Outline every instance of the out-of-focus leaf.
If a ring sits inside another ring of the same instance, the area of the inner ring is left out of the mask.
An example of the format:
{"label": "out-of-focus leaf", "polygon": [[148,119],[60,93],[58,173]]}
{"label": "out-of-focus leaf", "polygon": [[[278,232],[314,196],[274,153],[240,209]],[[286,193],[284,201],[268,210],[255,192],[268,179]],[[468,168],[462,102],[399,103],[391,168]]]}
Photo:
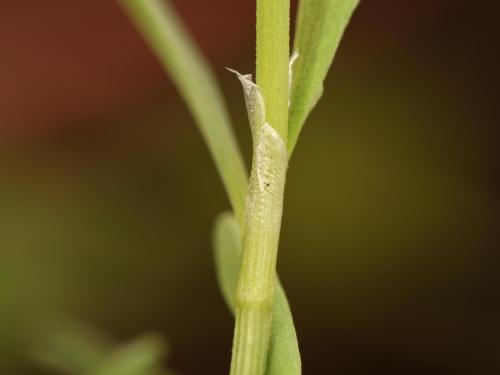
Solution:
{"label": "out-of-focus leaf", "polygon": [[[296,375],[301,374],[301,362],[296,333],[292,316],[286,296],[280,283],[278,280],[275,295],[275,300],[273,306],[273,319],[270,345],[268,356],[267,375]],[[213,241],[215,260],[218,282],[225,300],[232,312],[234,312],[234,299],[241,259],[241,243],[239,225],[233,214],[223,213],[216,219]]]}
{"label": "out-of-focus leaf", "polygon": [[158,375],[162,374],[160,366],[160,361],[164,357],[166,350],[165,342],[155,335],[145,335],[127,344],[125,344],[112,351],[106,358],[95,374],[98,375]]}
{"label": "out-of-focus leaf", "polygon": [[235,304],[235,294],[241,261],[241,255],[240,232],[238,223],[231,213],[227,212],[219,215],[216,220],[213,237],[213,244],[215,263],[218,282],[227,306],[233,311]]}
{"label": "out-of-focus leaf", "polygon": [[156,0],[120,0],[119,2],[127,12],[166,70],[177,87],[191,111],[209,148],[228,195],[234,211],[238,218],[242,218],[248,179],[246,169],[236,140],[233,133],[228,115],[226,106],[209,66],[190,38],[168,1]]}
{"label": "out-of-focus leaf", "polygon": [[58,314],[57,316],[45,317],[31,325],[29,335],[26,339],[29,343],[29,355],[37,362],[46,367],[63,373],[72,374],[85,374],[95,372],[105,358],[108,352],[113,347],[113,340],[89,324],[85,324]]}
{"label": "out-of-focus leaf", "polygon": [[293,67],[293,77],[289,121],[288,145],[289,155],[291,155],[297,141],[300,132],[309,114],[323,93],[323,83],[332,62],[342,36],[351,16],[360,0],[300,0],[299,5],[294,43],[294,49],[299,55]]}
{"label": "out-of-focus leaf", "polygon": [[30,346],[29,354],[33,359],[44,367],[60,373],[72,375],[162,375],[173,374],[164,370],[161,365],[161,360],[165,358],[167,353],[167,345],[161,338],[153,334],[147,334],[127,343],[119,345],[109,337],[93,326],[62,316],[58,315],[56,319],[44,319],[33,325],[29,338]]}

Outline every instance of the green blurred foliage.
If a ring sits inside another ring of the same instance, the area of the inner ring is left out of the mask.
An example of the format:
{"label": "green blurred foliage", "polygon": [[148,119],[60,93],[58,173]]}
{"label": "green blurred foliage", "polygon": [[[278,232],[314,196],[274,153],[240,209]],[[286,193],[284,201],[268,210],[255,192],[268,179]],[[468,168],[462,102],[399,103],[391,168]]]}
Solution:
{"label": "green blurred foliage", "polygon": [[166,346],[162,339],[156,335],[150,334],[144,335],[130,342],[119,345],[101,331],[87,323],[78,322],[73,318],[68,318],[53,313],[45,316],[38,317],[38,321],[32,323],[26,333],[25,345],[28,349],[29,357],[43,368],[63,374],[84,375],[167,375],[167,372],[162,369],[161,362],[166,353]]}

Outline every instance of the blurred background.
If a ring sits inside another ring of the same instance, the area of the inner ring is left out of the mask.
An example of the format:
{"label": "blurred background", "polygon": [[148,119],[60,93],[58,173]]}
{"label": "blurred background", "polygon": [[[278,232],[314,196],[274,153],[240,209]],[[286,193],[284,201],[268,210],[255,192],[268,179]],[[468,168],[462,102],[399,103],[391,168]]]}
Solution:
{"label": "blurred background", "polygon": [[[362,1],[342,42],[325,87],[325,94],[306,125],[290,165],[278,269],[290,299],[298,333],[305,374],[498,374],[500,370],[500,189],[497,54],[497,6],[487,1],[435,0],[411,1]],[[216,286],[210,235],[215,216],[229,206],[209,154],[188,111],[162,69],[115,2],[91,0],[0,1],[0,374],[12,375],[57,374],[33,360],[33,351],[50,346],[43,332],[56,332],[65,320],[122,344],[151,331],[168,341],[168,358],[163,364],[181,374],[227,374],[234,322]],[[240,85],[223,67],[229,66],[244,72],[254,71],[254,0],[178,0],[175,5],[212,65],[224,92],[246,158],[250,158],[250,137]]]}

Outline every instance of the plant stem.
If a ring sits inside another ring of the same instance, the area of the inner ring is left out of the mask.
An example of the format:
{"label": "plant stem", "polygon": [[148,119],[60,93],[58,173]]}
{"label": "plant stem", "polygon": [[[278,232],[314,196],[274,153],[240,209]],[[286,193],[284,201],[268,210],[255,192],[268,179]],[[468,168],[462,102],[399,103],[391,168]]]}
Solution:
{"label": "plant stem", "polygon": [[264,373],[271,328],[277,254],[281,221],[287,159],[286,145],[273,128],[266,123],[262,127],[257,138],[248,193],[243,238],[243,254],[235,301],[235,315],[236,319],[231,370],[231,375],[260,375]]}
{"label": "plant stem", "polygon": [[274,127],[283,140],[287,141],[288,127],[288,111],[289,83],[288,79],[289,49],[290,0],[257,0],[257,9],[256,60],[256,83],[262,90],[266,105],[267,122]]}
{"label": "plant stem", "polygon": [[[257,82],[261,89],[265,104],[265,121],[262,125],[258,120],[251,121],[253,140],[253,160],[245,210],[245,218],[242,230],[242,242],[243,254],[235,301],[235,328],[231,368],[231,375],[263,375],[266,369],[266,362],[271,330],[274,289],[276,278],[276,263],[282,215],[284,190],[288,156],[286,149],[288,122],[288,95],[289,25],[289,0],[257,0]],[[251,118],[258,114],[255,110],[248,113]]]}

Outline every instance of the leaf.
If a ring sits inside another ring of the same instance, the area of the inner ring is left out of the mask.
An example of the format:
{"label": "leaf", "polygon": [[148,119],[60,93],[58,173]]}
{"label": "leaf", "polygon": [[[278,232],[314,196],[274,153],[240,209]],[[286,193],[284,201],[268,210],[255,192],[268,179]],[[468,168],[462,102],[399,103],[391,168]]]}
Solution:
{"label": "leaf", "polygon": [[122,345],[115,349],[108,355],[103,363],[96,372],[96,375],[157,375],[164,374],[161,369],[160,364],[166,351],[165,343],[157,335],[145,335],[129,343]]}
{"label": "leaf", "polygon": [[154,52],[182,95],[192,113],[207,144],[223,182],[236,216],[241,219],[243,212],[248,178],[244,162],[236,140],[232,130],[226,106],[209,66],[191,39],[169,2],[157,0],[119,0],[121,4]]}
{"label": "leaf", "polygon": [[147,334],[124,344],[118,344],[111,338],[92,325],[59,314],[53,317],[37,320],[30,326],[28,351],[31,358],[45,368],[60,373],[75,375],[166,375],[172,373],[163,369],[161,361],[165,359],[168,347],[165,341],[155,334]]}
{"label": "leaf", "polygon": [[300,132],[309,114],[317,103],[323,92],[323,83],[340,42],[341,38],[353,12],[360,0],[300,0],[299,5],[294,43],[294,51],[298,52],[299,56],[293,67],[293,76],[289,122],[288,149],[290,156],[296,144]]}
{"label": "leaf", "polygon": [[44,367],[68,374],[85,374],[95,372],[115,343],[112,339],[90,324],[81,322],[60,314],[52,316],[44,316],[29,324],[29,332],[26,336],[29,357]]}
{"label": "leaf", "polygon": [[[278,280],[273,307],[273,317],[266,375],[301,375],[301,362],[296,333],[289,305],[285,294],[280,282]],[[238,222],[231,213],[223,213],[217,218],[214,231],[214,254],[218,281],[224,298],[230,309],[234,314],[234,299],[241,259],[241,253],[240,234]]]}

